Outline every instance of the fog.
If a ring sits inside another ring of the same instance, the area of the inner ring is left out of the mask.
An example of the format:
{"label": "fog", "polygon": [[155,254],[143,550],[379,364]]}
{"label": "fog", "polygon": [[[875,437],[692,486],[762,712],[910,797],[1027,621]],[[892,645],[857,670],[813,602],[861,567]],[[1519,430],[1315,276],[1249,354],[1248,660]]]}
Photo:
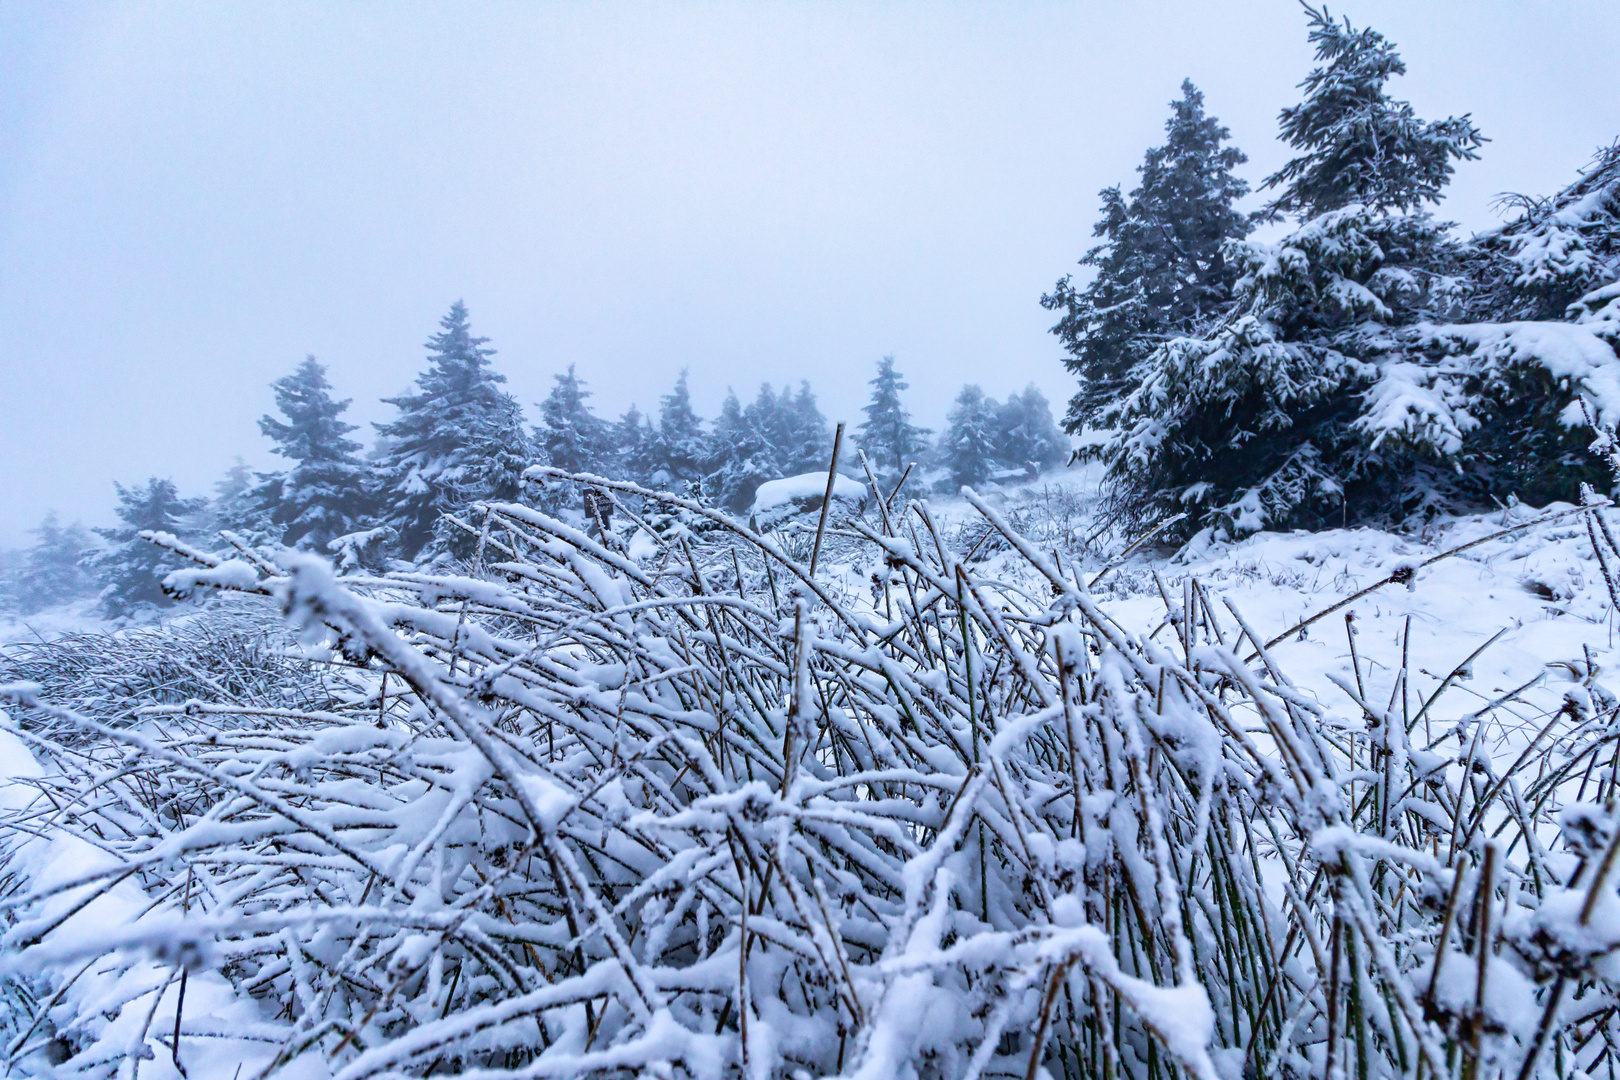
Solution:
{"label": "fog", "polygon": [[[1241,173],[1255,184],[1288,156],[1275,140],[1276,117],[1311,64],[1303,17],[1295,3],[981,4],[84,4],[0,3],[0,544],[17,544],[49,508],[96,525],[111,517],[112,481],[171,475],[186,494],[204,493],[235,458],[272,465],[254,421],[272,406],[268,384],[313,352],[362,422],[390,416],[376,398],[405,389],[422,365],[422,343],[453,300],[464,299],[517,397],[533,404],[571,362],[591,384],[599,414],[651,408],[686,367],[700,411],[712,417],[728,385],[747,398],[761,381],[810,380],[829,419],[857,421],[875,360],[895,353],[919,421],[936,427],[964,381],[999,396],[1033,381],[1058,405],[1072,390],[1038,297],[1089,247],[1100,187],[1131,183],[1144,148],[1155,144],[1182,77],[1191,77],[1251,160]],[[1391,86],[1428,118],[1469,111],[1492,142],[1460,171],[1442,212],[1471,230],[1491,226],[1498,192],[1553,192],[1620,130],[1614,68],[1620,37],[1611,2],[1357,2],[1342,10],[1399,42],[1411,73]]]}

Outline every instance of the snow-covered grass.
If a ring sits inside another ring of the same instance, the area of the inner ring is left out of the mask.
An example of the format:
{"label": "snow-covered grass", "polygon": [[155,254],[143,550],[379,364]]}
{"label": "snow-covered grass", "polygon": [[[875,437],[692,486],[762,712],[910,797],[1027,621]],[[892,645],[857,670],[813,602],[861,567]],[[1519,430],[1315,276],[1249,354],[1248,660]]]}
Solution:
{"label": "snow-covered grass", "polygon": [[[699,506],[617,485],[709,527],[656,546],[597,541],[530,508],[496,505],[467,573],[336,577],[316,559],[202,564],[170,579],[177,590],[223,590],[280,608],[304,642],[303,658],[263,663],[266,680],[226,683],[193,651],[184,701],[160,678],[114,700],[77,676],[13,689],[4,767],[3,994],[9,1069],[23,1075],[90,1076],[276,1076],[1133,1076],[1592,1076],[1612,1062],[1620,909],[1614,886],[1617,698],[1605,687],[1614,605],[1596,554],[1619,558],[1592,508],[1556,507],[1450,520],[1415,538],[1364,530],[1276,536],[1130,559],[1085,485],[1051,479],[981,497],[869,509],[833,530],[814,577],[788,534],[757,535]],[[185,655],[207,613],[167,648]],[[1367,589],[1302,632],[1299,623]]]}

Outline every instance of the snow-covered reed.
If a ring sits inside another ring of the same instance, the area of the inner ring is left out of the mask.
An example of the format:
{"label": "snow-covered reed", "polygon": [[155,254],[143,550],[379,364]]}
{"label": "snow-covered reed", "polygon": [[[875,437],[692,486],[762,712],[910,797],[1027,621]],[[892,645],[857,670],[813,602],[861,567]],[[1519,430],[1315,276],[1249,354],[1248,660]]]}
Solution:
{"label": "snow-covered reed", "polygon": [[[1165,626],[1135,632],[1109,619],[1074,566],[975,504],[1018,565],[992,580],[947,543],[925,505],[883,506],[845,532],[883,568],[859,596],[834,588],[774,542],[700,506],[621,483],[591,482],[712,528],[643,559],[523,505],[488,505],[464,523],[477,549],[465,576],[405,572],[338,578],[316,558],[206,557],[168,580],[176,592],[213,588],[269,597],[343,680],[318,710],[210,693],[109,718],[17,685],[14,733],[38,762],[29,782],[5,792],[4,972],[10,980],[9,1067],[20,1073],[105,1077],[201,1068],[222,1040],[257,1040],[243,1075],[374,1077],[772,1076],[1169,1078],[1595,1075],[1614,1064],[1620,901],[1615,892],[1616,707],[1588,656],[1561,708],[1521,741],[1510,769],[1483,751],[1490,708],[1451,709],[1444,690],[1415,696],[1403,672],[1344,680],[1348,718],[1299,691],[1240,613],[1190,579],[1165,592]],[[185,998],[204,977],[256,1008],[257,1022],[225,1025],[219,996]]]}

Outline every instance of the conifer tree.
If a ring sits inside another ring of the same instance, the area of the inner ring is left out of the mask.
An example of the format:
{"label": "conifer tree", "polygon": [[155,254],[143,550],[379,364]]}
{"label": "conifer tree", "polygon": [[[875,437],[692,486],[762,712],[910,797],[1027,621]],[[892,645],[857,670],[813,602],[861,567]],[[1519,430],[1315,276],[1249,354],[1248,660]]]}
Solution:
{"label": "conifer tree", "polygon": [[784,449],[789,440],[790,424],[789,415],[792,405],[791,391],[785,385],[780,398],[769,383],[762,383],[754,400],[743,412],[754,454],[762,455],[766,464],[762,467],[770,479],[785,475],[786,457]]}
{"label": "conifer tree", "polygon": [[887,476],[896,476],[926,451],[930,432],[912,424],[910,415],[901,402],[900,393],[910,388],[902,374],[895,370],[895,357],[887,354],[879,361],[877,375],[868,383],[873,389],[869,402],[863,409],[866,418],[858,429],[858,444],[865,452],[873,470]]}
{"label": "conifer tree", "polygon": [[1042,470],[1061,463],[1066,458],[1068,441],[1055,423],[1049,402],[1034,385],[1030,383],[1022,393],[1010,396],[999,408],[996,416],[997,438],[996,456],[999,462],[1009,468],[1023,469],[1027,478],[1033,478]]}
{"label": "conifer tree", "polygon": [[1231,171],[1248,159],[1239,149],[1226,145],[1230,132],[1205,113],[1203,94],[1189,81],[1182,82],[1182,98],[1172,103],[1165,145],[1146,151],[1137,187],[1125,196],[1117,186],[1102,191],[1102,216],[1094,230],[1103,242],[1089,250],[1079,263],[1097,272],[1082,289],[1067,275],[1040,301],[1047,309],[1064,313],[1052,330],[1069,352],[1064,364],[1081,380],[1064,421],[1071,434],[1101,422],[1103,410],[1137,383],[1136,368],[1153,349],[1171,338],[1202,332],[1229,307],[1236,274],[1225,258],[1225,244],[1248,233],[1249,220],[1234,207],[1249,187]]}
{"label": "conifer tree", "polygon": [[26,550],[0,547],[0,611],[18,611],[24,613],[26,588],[25,577]]}
{"label": "conifer tree", "polygon": [[[735,513],[746,512],[760,483],[781,476],[766,439],[765,430],[759,422],[758,402],[745,411],[734,391],[728,390],[712,432],[707,488],[716,504]],[[764,398],[774,408],[775,398],[766,388]]]}
{"label": "conifer tree", "polygon": [[358,428],[341,419],[351,400],[334,401],[324,366],[309,355],[293,373],[272,383],[277,408],[285,419],[265,415],[258,421],[261,432],[275,443],[274,452],[293,463],[285,473],[264,475],[257,494],[280,543],[324,553],[330,540],[356,529],[366,510],[366,469],[357,455],[361,445],[347,436]]}
{"label": "conifer tree", "polygon": [[236,457],[232,465],[214,486],[214,493],[208,508],[206,534],[213,535],[228,529],[254,543],[263,542],[272,538],[279,539],[284,530],[272,524],[268,505],[271,499],[279,496],[284,473],[257,474],[241,457]]}
{"label": "conifer tree", "polygon": [[1306,92],[1301,104],[1284,109],[1280,118],[1282,141],[1303,152],[1266,180],[1263,187],[1283,189],[1271,205],[1274,212],[1292,213],[1308,218],[1359,203],[1377,211],[1408,211],[1439,200],[1454,171],[1454,160],[1475,159],[1484,138],[1467,115],[1429,122],[1418,120],[1410,103],[1389,98],[1384,85],[1392,76],[1405,74],[1406,68],[1394,45],[1370,27],[1355,31],[1347,19],[1336,23],[1325,6],[1318,10],[1305,6],[1318,65],[1300,85]]}
{"label": "conifer tree", "polygon": [[32,533],[36,540],[23,556],[15,596],[20,612],[27,614],[90,594],[95,583],[87,563],[95,557],[95,540],[81,524],[62,525],[53,510]]}
{"label": "conifer tree", "polygon": [[140,537],[142,531],[163,532],[183,538],[187,532],[183,519],[206,508],[206,499],[181,499],[172,480],[151,477],[144,487],[127,488],[115,482],[119,505],[115,510],[123,526],[94,530],[114,546],[96,560],[95,568],[102,583],[101,606],[114,617],[131,615],[141,610],[165,606],[170,602],[161,589],[161,578],[181,565],[182,559]]}
{"label": "conifer tree", "polygon": [[938,452],[940,464],[949,470],[952,485],[957,488],[980,484],[990,477],[997,464],[998,438],[996,400],[986,397],[978,385],[965,385],[959,393],[947,418],[947,426],[941,437]]}
{"label": "conifer tree", "polygon": [[1505,196],[1501,202],[1519,211],[1501,227],[1477,235],[1464,254],[1470,279],[1465,312],[1470,321],[1557,320],[1574,314],[1575,305],[1584,305],[1587,294],[1620,277],[1620,144],[1619,140],[1599,150],[1575,181],[1551,197]]}
{"label": "conifer tree", "polygon": [[802,380],[798,389],[790,398],[785,386],[781,407],[784,431],[779,458],[784,475],[798,475],[815,471],[825,471],[831,454],[831,438],[826,419],[819,409],[816,398],[807,380]]}
{"label": "conifer tree", "polygon": [[647,484],[653,470],[652,457],[654,438],[654,431],[648,418],[633,403],[613,426],[614,467],[618,476],[639,484]]}
{"label": "conifer tree", "polygon": [[[1304,82],[1306,102],[1283,113],[1284,135],[1306,152],[1271,179],[1291,186],[1273,207],[1312,214],[1275,245],[1240,242],[1229,245],[1239,275],[1233,308],[1208,332],[1161,344],[1142,365],[1139,385],[1107,414],[1115,433],[1100,449],[1114,497],[1139,521],[1188,510],[1192,520],[1238,534],[1262,527],[1311,527],[1428,513],[1458,492],[1457,459],[1469,421],[1456,414],[1457,388],[1416,349],[1420,325],[1445,317],[1457,268],[1457,248],[1444,225],[1411,208],[1436,198],[1451,169],[1399,131],[1449,132],[1448,157],[1470,156],[1478,137],[1465,118],[1432,125],[1413,120],[1409,106],[1386,98],[1382,80],[1405,69],[1390,44],[1374,32],[1341,27],[1308,7],[1319,66]],[[1335,161],[1349,170],[1342,183],[1330,173]]]}
{"label": "conifer tree", "polygon": [[612,450],[611,435],[607,425],[590,411],[586,401],[592,395],[571,364],[565,373],[554,376],[555,384],[547,398],[541,405],[542,424],[535,431],[536,442],[551,465],[574,473],[610,471]]}
{"label": "conifer tree", "polygon": [[1502,502],[1511,494],[1534,505],[1553,500],[1575,501],[1583,484],[1609,491],[1615,482],[1605,457],[1595,452],[1589,421],[1609,430],[1620,424],[1612,387],[1620,367],[1620,343],[1620,141],[1602,149],[1575,181],[1549,198],[1516,198],[1520,213],[1499,228],[1474,237],[1463,254],[1467,273],[1464,324],[1430,326],[1421,336],[1437,370],[1450,371],[1459,410],[1471,421],[1458,465],[1478,479],[1480,488]]}
{"label": "conifer tree", "polygon": [[686,369],[682,369],[674,389],[661,399],[660,415],[650,453],[651,474],[649,479],[655,486],[680,491],[702,480],[702,467],[708,451],[701,421],[692,406]]}
{"label": "conifer tree", "polygon": [[443,551],[453,534],[440,528],[440,517],[482,500],[514,500],[520,496],[522,471],[533,455],[518,401],[499,388],[506,378],[492,367],[486,338],[472,336],[465,304],[457,301],[440,323],[441,331],[427,340],[428,366],[416,380],[420,392],[382,400],[399,408],[399,416],[389,423],[376,425],[382,447],[375,474],[382,496],[384,522],[394,530],[400,554],[417,558],[431,546]]}

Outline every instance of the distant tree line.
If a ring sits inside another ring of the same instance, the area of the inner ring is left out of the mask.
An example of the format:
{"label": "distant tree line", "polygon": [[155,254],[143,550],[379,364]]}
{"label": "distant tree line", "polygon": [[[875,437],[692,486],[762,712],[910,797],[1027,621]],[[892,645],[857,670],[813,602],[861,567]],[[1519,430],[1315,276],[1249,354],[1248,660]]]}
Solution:
{"label": "distant tree line", "polygon": [[[524,491],[522,471],[536,462],[681,493],[736,514],[746,514],[760,483],[829,467],[833,435],[808,382],[779,390],[763,384],[748,405],[730,391],[712,422],[699,417],[683,373],[659,402],[656,418],[632,407],[617,419],[599,417],[590,406],[591,391],[573,366],[557,375],[532,427],[496,367],[488,339],[474,335],[466,307],[457,301],[427,343],[427,362],[411,392],[383,400],[397,409],[394,419],[377,425],[369,453],[353,436],[358,428],[342,419],[352,401],[334,399],[325,367],[312,356],[272,385],[277,415],[262,416],[258,426],[286,467],[259,473],[239,464],[220,481],[212,498],[182,498],[169,480],[153,478],[138,486],[116,485],[118,526],[91,532],[47,516],[26,551],[6,553],[0,567],[7,608],[29,612],[99,590],[103,610],[115,616],[166,603],[158,583],[179,560],[139,536],[142,531],[165,532],[192,542],[284,546],[326,554],[344,567],[402,559],[421,563],[468,553],[468,537],[446,520],[483,501],[561,500],[564,495]],[[909,489],[954,492],[959,486],[1029,477],[1066,459],[1068,445],[1045,398],[1032,386],[998,404],[975,385],[963,388],[938,439],[914,424],[901,396],[909,387],[890,356],[878,365],[863,421],[854,427],[844,468],[859,476],[857,450],[880,481],[892,485],[906,475]]]}
{"label": "distant tree line", "polygon": [[[1394,45],[1378,33],[1306,7],[1317,64],[1301,84],[1303,99],[1280,114],[1281,138],[1297,154],[1261,185],[1276,195],[1254,214],[1235,208],[1250,188],[1233,171],[1246,161],[1189,81],[1172,107],[1165,144],[1146,152],[1134,190],[1107,189],[1081,278],[1065,277],[1043,298],[1078,384],[1064,424],[1106,468],[1107,489],[1121,512],[1144,525],[1185,512],[1182,536],[1200,527],[1230,536],[1264,528],[1417,523],[1449,509],[1578,498],[1583,484],[1606,490],[1615,481],[1605,456],[1620,408],[1620,143],[1603,150],[1569,187],[1549,198],[1517,198],[1507,224],[1464,241],[1424,208],[1439,201],[1457,163],[1476,157],[1485,138],[1466,115],[1425,122],[1385,87],[1406,68]],[[1284,237],[1265,244],[1249,236],[1260,223],[1288,223]]]}

